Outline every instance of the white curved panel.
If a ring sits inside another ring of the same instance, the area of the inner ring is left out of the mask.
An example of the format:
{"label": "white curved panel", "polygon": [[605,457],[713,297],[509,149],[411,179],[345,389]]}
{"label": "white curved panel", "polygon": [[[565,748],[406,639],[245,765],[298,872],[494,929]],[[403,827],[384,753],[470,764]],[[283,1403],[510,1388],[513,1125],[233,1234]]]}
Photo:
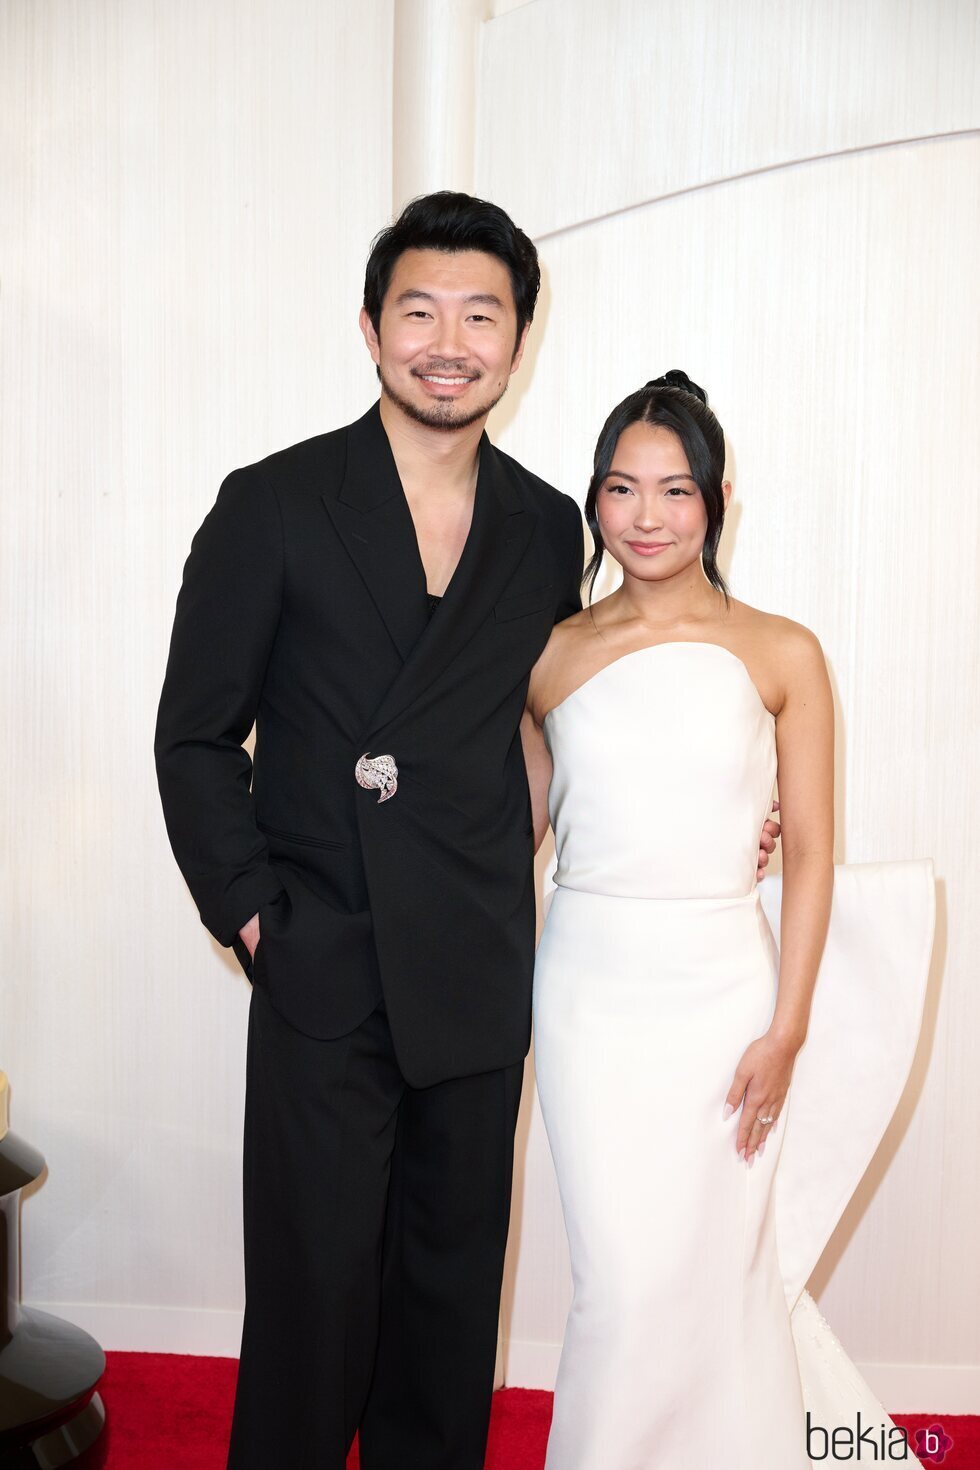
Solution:
{"label": "white curved panel", "polygon": [[533,238],[692,187],[790,162],[900,140],[947,134],[980,126],[980,5],[977,0],[800,0],[786,6],[760,0],[721,3],[717,0],[537,0],[482,25],[475,192],[501,203]]}

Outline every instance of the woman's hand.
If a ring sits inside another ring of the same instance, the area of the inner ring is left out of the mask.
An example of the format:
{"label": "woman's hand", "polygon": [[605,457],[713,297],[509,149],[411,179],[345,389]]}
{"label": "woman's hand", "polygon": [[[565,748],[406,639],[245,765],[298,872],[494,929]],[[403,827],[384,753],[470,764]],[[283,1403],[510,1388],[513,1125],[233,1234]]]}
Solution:
{"label": "woman's hand", "polygon": [[788,1093],[794,1063],[800,1044],[792,1039],[776,1036],[768,1032],[749,1045],[739,1063],[726,1100],[724,1117],[728,1118],[741,1104],[742,1112],[737,1135],[737,1152],[750,1164],[756,1151],[761,1152],[773,1124],[761,1124],[760,1118],[778,1120]]}
{"label": "woman's hand", "polygon": [[[764,823],[760,839],[760,846],[756,876],[758,882],[762,882],[765,877],[765,871],[770,856],[775,850],[776,843],[781,833],[781,824],[769,817]],[[780,808],[779,800],[772,802],[772,812],[778,812]]]}
{"label": "woman's hand", "polygon": [[534,839],[534,851],[537,852],[549,828],[548,797],[552,773],[552,763],[550,753],[544,740],[543,732],[536,722],[530,708],[526,708],[522,717],[520,731],[524,754],[530,796]]}

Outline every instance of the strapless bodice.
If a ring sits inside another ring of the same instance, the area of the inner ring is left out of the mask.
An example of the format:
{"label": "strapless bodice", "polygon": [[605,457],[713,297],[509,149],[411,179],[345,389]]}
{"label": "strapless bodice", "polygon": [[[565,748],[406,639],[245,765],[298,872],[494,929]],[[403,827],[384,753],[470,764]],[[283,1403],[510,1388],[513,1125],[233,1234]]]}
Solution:
{"label": "strapless bodice", "polygon": [[667,641],[623,655],[590,678],[545,716],[544,733],[555,767],[548,800],[558,862],[555,883],[562,887],[601,894],[643,898],[739,897],[755,887],[759,834],[770,809],[776,774],[775,718],[765,707],[743,661],[719,644]]}

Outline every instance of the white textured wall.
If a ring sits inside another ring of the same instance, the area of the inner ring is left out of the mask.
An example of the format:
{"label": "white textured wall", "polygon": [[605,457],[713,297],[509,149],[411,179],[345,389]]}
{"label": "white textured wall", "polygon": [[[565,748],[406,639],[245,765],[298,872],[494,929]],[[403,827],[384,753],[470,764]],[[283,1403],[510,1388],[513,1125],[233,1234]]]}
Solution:
{"label": "white textured wall", "polygon": [[12,1081],[12,1126],[46,1153],[50,1177],[24,1208],[25,1297],[36,1302],[83,1304],[65,1311],[99,1331],[106,1345],[236,1351],[241,1310],[240,1131],[248,990],[238,965],[204,933],[168,848],[152,770],[152,732],[182,562],[227,470],[358,415],[377,388],[356,324],[368,241],[389,215],[391,191],[391,0],[175,0],[5,0],[0,12],[0,570],[2,756],[0,1058]]}
{"label": "white textured wall", "polygon": [[[980,527],[973,471],[980,455],[977,329],[980,324],[980,133],[980,10],[962,0],[794,3],[777,11],[765,3],[664,5],[537,0],[483,26],[476,184],[538,232],[546,282],[531,371],[502,407],[497,439],[545,477],[581,498],[604,414],[630,390],[673,366],[704,383],[729,435],[736,501],[722,550],[736,596],[803,621],[819,634],[830,660],[839,707],[839,858],[849,861],[934,856],[939,880],[940,926],[922,1044],[897,1118],[812,1283],[833,1326],[893,1409],[980,1410],[980,1269],[974,1244],[980,1208],[980,1090],[972,1060],[980,1019],[975,957],[980,947],[977,831],[980,639],[974,610]],[[525,1096],[525,1153],[504,1303],[505,1371],[509,1383],[551,1384],[570,1291],[561,1213],[539,1112]]]}

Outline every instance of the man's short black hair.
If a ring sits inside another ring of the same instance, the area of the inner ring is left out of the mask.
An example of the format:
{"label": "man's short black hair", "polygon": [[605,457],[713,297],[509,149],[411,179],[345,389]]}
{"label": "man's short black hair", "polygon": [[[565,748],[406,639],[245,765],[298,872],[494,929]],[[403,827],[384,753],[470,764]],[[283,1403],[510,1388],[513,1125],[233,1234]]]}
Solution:
{"label": "man's short black hair", "polygon": [[379,329],[382,304],[399,256],[408,249],[435,250],[451,253],[474,249],[499,258],[509,270],[517,315],[517,344],[525,327],[532,319],[540,285],[540,271],[536,247],[499,206],[463,193],[442,191],[418,197],[406,206],[397,220],[378,234],[372,245],[365,276],[364,306],[377,333]]}

